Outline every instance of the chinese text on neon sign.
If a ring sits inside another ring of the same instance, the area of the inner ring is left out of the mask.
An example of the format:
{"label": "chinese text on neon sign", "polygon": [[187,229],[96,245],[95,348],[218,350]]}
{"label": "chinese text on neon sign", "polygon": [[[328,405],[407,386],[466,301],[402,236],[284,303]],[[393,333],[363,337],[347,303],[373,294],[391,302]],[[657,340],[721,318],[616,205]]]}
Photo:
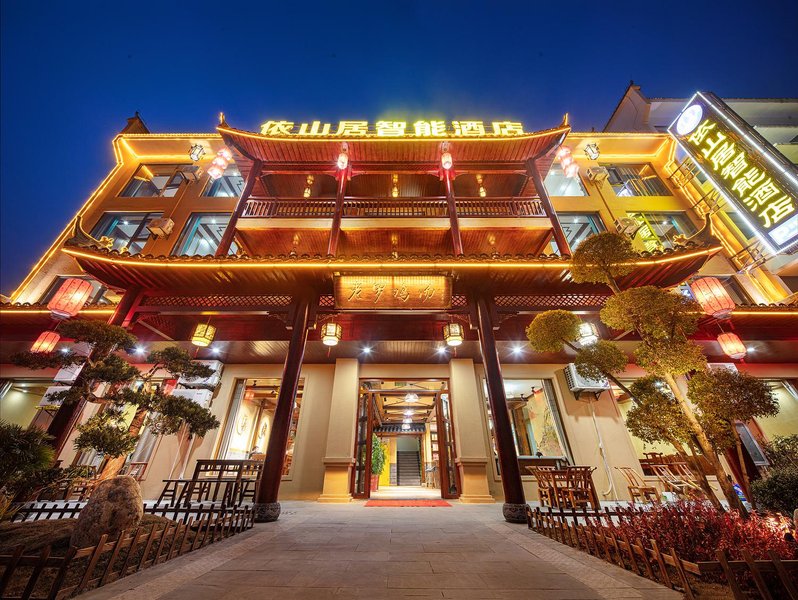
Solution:
{"label": "chinese text on neon sign", "polygon": [[369,137],[394,137],[439,138],[498,137],[510,137],[524,135],[523,123],[508,121],[496,121],[488,122],[473,120],[444,121],[440,120],[421,120],[413,122],[380,120],[375,122],[373,126],[367,121],[339,121],[336,126],[331,123],[316,121],[309,123],[297,123],[290,121],[267,121],[261,125],[261,134],[270,136],[337,137],[346,138]]}

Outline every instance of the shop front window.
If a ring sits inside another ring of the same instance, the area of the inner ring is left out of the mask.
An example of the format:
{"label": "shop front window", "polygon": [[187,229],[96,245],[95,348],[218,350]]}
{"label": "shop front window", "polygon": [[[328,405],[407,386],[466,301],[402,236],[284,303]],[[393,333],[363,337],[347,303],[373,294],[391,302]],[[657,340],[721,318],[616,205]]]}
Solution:
{"label": "shop front window", "polygon": [[562,167],[558,165],[552,165],[544,181],[544,185],[549,196],[554,197],[579,197],[588,195],[587,191],[579,177],[567,177],[563,171]]}
{"label": "shop front window", "polygon": [[672,196],[671,192],[654,170],[651,164],[601,164],[608,170],[608,181],[618,197],[642,196]]}
{"label": "shop front window", "polygon": [[239,197],[243,191],[244,183],[244,179],[236,166],[232,165],[227,168],[222,176],[216,180],[210,179],[203,193],[203,196],[210,197]]}
{"label": "shop front window", "polygon": [[[219,457],[226,459],[264,459],[272,426],[281,380],[272,378],[244,379],[237,382],[225,427]],[[289,475],[293,464],[297,431],[303,398],[304,380],[300,379],[290,426],[283,470],[283,476]]]}
{"label": "shop front window", "polygon": [[113,249],[119,251],[127,250],[131,254],[141,253],[150,235],[147,225],[153,220],[161,217],[163,213],[132,213],[128,214],[118,213],[105,213],[92,231],[91,235],[96,238],[105,236],[113,239]]}
{"label": "shop front window", "polygon": [[[230,218],[230,213],[215,213],[211,214],[203,213],[194,213],[188,220],[174,249],[173,254],[178,255],[211,255],[216,252]],[[234,242],[229,249],[229,254],[236,254],[237,248]]]}
{"label": "shop front window", "polygon": [[572,251],[584,240],[591,235],[605,231],[605,228],[598,214],[594,213],[558,213],[557,217],[562,227],[569,246]]}
{"label": "shop front window", "polygon": [[183,181],[187,180],[181,170],[191,165],[150,165],[142,164],[138,169],[119,197],[174,197]]}
{"label": "shop front window", "polygon": [[[571,462],[570,454],[552,384],[550,380],[527,379],[504,379],[504,385],[509,415],[517,454],[522,465],[533,464],[541,459],[566,463]],[[487,398],[487,384],[483,380],[483,386],[493,455],[496,472],[500,472],[491,410]]]}
{"label": "shop front window", "polygon": [[696,228],[685,212],[661,213],[639,213],[626,213],[641,225],[636,235],[636,240],[640,241],[646,251],[650,251],[662,249],[671,249],[674,245],[674,237],[679,236],[689,237],[696,233]]}

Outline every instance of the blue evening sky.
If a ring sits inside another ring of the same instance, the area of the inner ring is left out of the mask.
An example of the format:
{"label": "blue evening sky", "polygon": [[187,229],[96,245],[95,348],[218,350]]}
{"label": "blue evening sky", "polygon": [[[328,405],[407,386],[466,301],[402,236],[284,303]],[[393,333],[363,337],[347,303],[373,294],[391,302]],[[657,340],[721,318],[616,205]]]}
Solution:
{"label": "blue evening sky", "polygon": [[523,121],[527,129],[553,127],[569,111],[575,130],[601,129],[631,79],[649,96],[686,97],[699,88],[727,97],[798,97],[798,2],[715,0],[620,2],[605,0],[558,2],[373,1],[360,3],[327,1],[235,2],[115,0],[110,2],[1,0],[2,44],[0,215],[0,292],[9,294],[114,164],[110,141],[137,109],[153,132],[212,131],[219,111],[224,111],[231,125],[254,130],[269,117],[293,120],[439,116],[447,118],[513,119]]}

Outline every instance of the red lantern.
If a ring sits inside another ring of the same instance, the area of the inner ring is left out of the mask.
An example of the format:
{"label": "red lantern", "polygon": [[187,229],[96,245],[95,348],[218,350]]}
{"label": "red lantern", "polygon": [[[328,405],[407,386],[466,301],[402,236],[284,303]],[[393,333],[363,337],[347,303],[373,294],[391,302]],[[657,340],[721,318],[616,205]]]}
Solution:
{"label": "red lantern", "polygon": [[30,351],[34,353],[51,353],[61,338],[59,334],[53,331],[43,331],[32,345]]}
{"label": "red lantern", "polygon": [[705,313],[718,319],[723,319],[728,318],[735,307],[735,303],[721,283],[716,277],[703,277],[690,284],[691,291]]}
{"label": "red lantern", "polygon": [[731,358],[736,360],[745,357],[747,350],[741,339],[734,333],[729,332],[720,334],[717,339],[724,353]]}
{"label": "red lantern", "polygon": [[48,304],[47,307],[55,318],[66,319],[74,316],[81,310],[88,300],[92,292],[92,284],[87,280],[76,278],[69,278],[64,281]]}

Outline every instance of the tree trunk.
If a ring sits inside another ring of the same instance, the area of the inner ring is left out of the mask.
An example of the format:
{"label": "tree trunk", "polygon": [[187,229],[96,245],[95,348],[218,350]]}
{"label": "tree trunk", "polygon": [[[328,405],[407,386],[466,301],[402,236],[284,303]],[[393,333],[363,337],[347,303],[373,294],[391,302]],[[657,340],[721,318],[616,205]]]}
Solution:
{"label": "tree trunk", "polygon": [[[124,466],[128,456],[124,455],[114,458],[108,459],[97,478],[103,480],[115,477]],[[148,411],[143,409],[138,409],[135,414],[129,426],[128,431],[131,435],[138,435],[142,427]]]}
{"label": "tree trunk", "polygon": [[699,455],[693,443],[687,443],[690,450],[688,465],[694,473],[702,489],[711,503],[720,510],[724,510],[720,502],[711,486],[701,465]]}
{"label": "tree trunk", "polygon": [[751,490],[751,484],[746,465],[745,457],[743,453],[742,442],[738,431],[734,423],[731,423],[731,429],[734,439],[738,458],[740,465],[740,469],[743,481],[743,485],[744,491],[753,509],[756,509],[756,507]]}
{"label": "tree trunk", "polygon": [[712,445],[700,424],[691,406],[672,375],[668,373],[663,375],[663,378],[669,386],[692,430],[702,452],[711,465],[730,507],[738,510],[744,515],[748,514],[736,493]]}

